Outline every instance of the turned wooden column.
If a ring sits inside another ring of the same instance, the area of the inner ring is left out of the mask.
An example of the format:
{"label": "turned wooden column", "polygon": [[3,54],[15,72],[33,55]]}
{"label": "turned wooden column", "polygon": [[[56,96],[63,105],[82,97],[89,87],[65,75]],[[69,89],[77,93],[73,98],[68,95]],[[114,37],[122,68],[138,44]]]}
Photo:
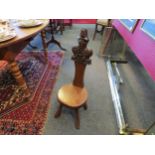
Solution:
{"label": "turned wooden column", "polygon": [[26,46],[31,39],[31,38],[30,39],[23,41],[20,45],[20,46],[17,44],[12,46],[14,47],[9,46],[11,47],[7,47],[3,49],[1,49],[1,52],[5,54],[3,56],[3,60],[4,60],[8,61],[9,65],[9,68],[11,72],[15,78],[19,86],[21,87],[25,94],[25,97],[28,98],[30,97],[30,91],[23,76],[17,63],[15,59],[16,55]]}
{"label": "turned wooden column", "polygon": [[42,30],[41,33],[42,42],[43,46],[44,53],[46,60],[47,62],[48,60],[48,47],[46,41],[46,35],[45,30]]}
{"label": "turned wooden column", "polygon": [[91,63],[90,57],[92,56],[92,50],[87,48],[87,45],[89,40],[87,35],[87,31],[86,29],[82,29],[78,41],[78,46],[74,46],[72,49],[73,54],[72,59],[74,61],[75,65],[75,73],[74,78],[72,83],[63,85],[59,90],[58,93],[58,98],[59,106],[57,111],[55,114],[55,118],[59,117],[61,115],[62,107],[65,106],[69,108],[74,110],[75,114],[75,128],[78,129],[80,128],[80,123],[79,108],[82,107],[86,110],[87,109],[87,105],[88,93],[85,87],[84,86],[84,75],[86,67],[86,65]]}
{"label": "turned wooden column", "polygon": [[10,69],[15,78],[19,85],[23,90],[25,94],[25,97],[29,97],[30,96],[30,92],[27,86],[24,78],[21,72],[17,63],[15,62],[17,61],[14,61],[10,63]]}

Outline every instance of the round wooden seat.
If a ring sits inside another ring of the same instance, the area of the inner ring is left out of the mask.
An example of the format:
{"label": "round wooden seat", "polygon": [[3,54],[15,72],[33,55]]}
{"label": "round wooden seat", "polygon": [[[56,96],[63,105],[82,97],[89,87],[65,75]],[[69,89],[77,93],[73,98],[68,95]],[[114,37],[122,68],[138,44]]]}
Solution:
{"label": "round wooden seat", "polygon": [[85,110],[87,109],[87,105],[86,101],[87,103],[88,94],[86,88],[84,88],[78,87],[72,84],[67,84],[63,86],[59,89],[58,94],[57,98],[58,96],[59,107],[55,115],[55,118],[59,117],[61,115],[62,107],[65,106],[67,107],[75,110],[75,126],[78,130],[80,127],[80,120],[79,113],[78,109],[83,106]]}
{"label": "round wooden seat", "polygon": [[59,89],[58,94],[58,101],[65,105],[66,106],[73,108],[77,108],[82,106],[82,105],[86,103],[88,96],[88,94],[86,88],[82,88],[75,86],[72,84],[67,84],[63,86]]}

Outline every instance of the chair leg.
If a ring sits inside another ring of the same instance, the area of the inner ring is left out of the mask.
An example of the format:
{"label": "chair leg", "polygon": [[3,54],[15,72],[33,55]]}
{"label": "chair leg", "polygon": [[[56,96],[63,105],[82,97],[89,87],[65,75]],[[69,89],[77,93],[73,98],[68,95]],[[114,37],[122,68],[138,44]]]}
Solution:
{"label": "chair leg", "polygon": [[76,129],[80,129],[80,118],[78,109],[75,109],[75,127]]}
{"label": "chair leg", "polygon": [[69,20],[70,24],[69,22],[70,30],[72,27],[72,19]]}
{"label": "chair leg", "polygon": [[87,111],[88,106],[87,108],[87,104],[86,102],[83,106],[85,111],[86,109]]}
{"label": "chair leg", "polygon": [[64,19],[60,20],[60,31],[61,35],[63,35],[64,27],[64,20],[62,20]]}
{"label": "chair leg", "polygon": [[59,30],[60,32],[60,34],[63,35],[63,26],[61,25],[60,24],[58,32]]}
{"label": "chair leg", "polygon": [[103,35],[104,30],[104,26],[102,26],[101,31],[101,35]]}
{"label": "chair leg", "polygon": [[93,41],[95,39],[97,30],[97,23],[95,26],[94,36],[93,34]]}
{"label": "chair leg", "polygon": [[54,117],[56,118],[60,117],[63,105],[61,104],[59,104],[58,110],[56,112]]}

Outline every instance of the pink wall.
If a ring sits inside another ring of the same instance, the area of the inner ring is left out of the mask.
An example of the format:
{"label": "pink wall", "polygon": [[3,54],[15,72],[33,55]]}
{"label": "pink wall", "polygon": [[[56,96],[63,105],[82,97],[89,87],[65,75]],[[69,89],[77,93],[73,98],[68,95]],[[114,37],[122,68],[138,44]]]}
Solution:
{"label": "pink wall", "polygon": [[141,25],[143,21],[144,20],[139,20],[139,21],[133,33],[129,32],[119,21],[120,20],[114,20],[113,22],[113,26],[117,29],[124,39],[128,45],[132,50],[143,65],[146,70],[154,81],[155,79],[155,41],[142,31],[140,29]]}

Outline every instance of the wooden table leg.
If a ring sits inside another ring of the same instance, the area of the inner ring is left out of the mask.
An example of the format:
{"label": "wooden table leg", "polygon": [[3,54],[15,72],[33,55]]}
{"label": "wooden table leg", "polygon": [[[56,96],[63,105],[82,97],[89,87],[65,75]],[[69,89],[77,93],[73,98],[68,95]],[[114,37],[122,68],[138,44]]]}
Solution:
{"label": "wooden table leg", "polygon": [[44,29],[42,32],[41,30],[42,45],[43,43],[44,54],[47,61],[48,61],[48,47],[46,43],[46,34]]}
{"label": "wooden table leg", "polygon": [[10,63],[10,69],[15,78],[19,85],[23,90],[27,98],[28,97],[30,96],[30,93],[24,78],[19,68],[18,64],[14,61]]}

